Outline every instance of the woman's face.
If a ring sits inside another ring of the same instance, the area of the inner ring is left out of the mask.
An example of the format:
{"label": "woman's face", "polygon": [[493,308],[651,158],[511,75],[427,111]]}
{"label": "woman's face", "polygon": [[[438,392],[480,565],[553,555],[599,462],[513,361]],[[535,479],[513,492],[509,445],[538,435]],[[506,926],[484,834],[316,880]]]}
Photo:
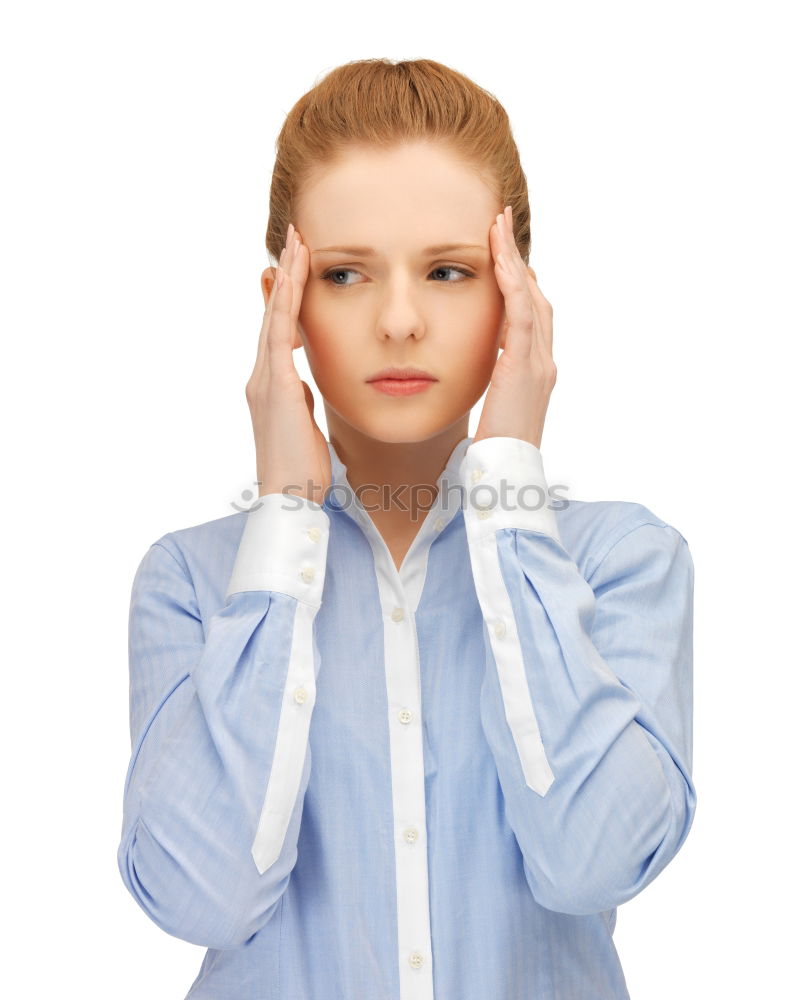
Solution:
{"label": "woman's face", "polygon": [[[327,405],[329,426],[342,420],[362,434],[385,443],[425,441],[466,416],[485,391],[503,341],[504,300],[494,275],[494,265],[489,246],[489,230],[501,208],[488,186],[456,154],[419,141],[390,151],[359,148],[319,174],[303,193],[293,221],[310,253],[309,271],[299,315],[299,330],[312,374]],[[422,392],[394,397],[377,390],[367,379],[387,366],[416,366],[438,379]],[[470,244],[466,247],[442,249],[449,244]]]}

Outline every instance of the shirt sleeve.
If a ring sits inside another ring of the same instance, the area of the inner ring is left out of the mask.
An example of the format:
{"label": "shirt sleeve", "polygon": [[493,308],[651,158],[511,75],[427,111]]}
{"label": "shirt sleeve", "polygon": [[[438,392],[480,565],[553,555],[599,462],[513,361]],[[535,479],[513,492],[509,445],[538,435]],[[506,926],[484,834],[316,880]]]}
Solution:
{"label": "shirt sleeve", "polygon": [[507,436],[476,441],[467,449],[459,471],[465,494],[464,516],[473,575],[485,625],[487,667],[481,691],[481,723],[496,764],[507,815],[522,854],[526,878],[534,898],[547,909],[578,915],[606,911],[634,897],[663,870],[685,841],[695,814],[696,794],[692,779],[692,648],[694,568],[686,540],[678,531],[651,515],[621,531],[586,579],[562,544],[549,500],[540,450],[528,442]]}
{"label": "shirt sleeve", "polygon": [[328,512],[305,497],[288,501],[278,493],[262,496],[256,509],[248,512],[223,606],[208,621],[202,621],[193,581],[179,546],[167,535],[151,545],[135,573],[129,622],[130,707],[132,754],[126,778],[118,865],[125,885],[150,918],[168,933],[204,947],[219,949],[240,947],[271,918],[295,864],[303,800],[310,776],[309,726],[316,695],[319,655],[312,628],[322,597],[329,533]]}

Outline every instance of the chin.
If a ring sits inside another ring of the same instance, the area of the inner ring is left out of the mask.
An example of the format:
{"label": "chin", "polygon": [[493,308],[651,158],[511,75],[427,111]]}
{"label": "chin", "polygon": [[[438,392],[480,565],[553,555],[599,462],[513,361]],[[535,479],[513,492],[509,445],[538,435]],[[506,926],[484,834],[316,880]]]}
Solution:
{"label": "chin", "polygon": [[428,440],[443,432],[464,415],[463,412],[453,413],[443,413],[440,408],[421,407],[414,411],[378,414],[373,410],[365,414],[355,414],[340,410],[334,406],[341,418],[360,433],[374,440],[389,444],[405,444],[420,443]]}
{"label": "chin", "polygon": [[366,432],[372,438],[387,444],[407,444],[420,443],[429,439],[442,432],[449,424],[433,420],[413,419],[395,419],[390,422],[369,422],[369,428]]}

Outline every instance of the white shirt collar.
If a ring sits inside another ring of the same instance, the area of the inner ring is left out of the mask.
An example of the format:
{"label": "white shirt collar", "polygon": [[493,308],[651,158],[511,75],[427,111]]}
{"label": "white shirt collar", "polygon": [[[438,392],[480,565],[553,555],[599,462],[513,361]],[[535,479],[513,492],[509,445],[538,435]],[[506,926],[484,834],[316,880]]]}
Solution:
{"label": "white shirt collar", "polygon": [[[365,511],[355,495],[347,478],[347,468],[340,458],[331,442],[327,441],[332,470],[332,487],[340,487],[332,492],[332,506],[352,511],[354,507],[366,516]],[[459,482],[459,467],[466,451],[474,438],[466,436],[459,440],[451,452],[441,473],[436,482],[437,495],[436,507],[444,508],[443,483],[454,485]],[[453,491],[445,512],[448,520],[457,507],[458,495]]]}
{"label": "white shirt collar", "polygon": [[325,497],[323,506],[330,510],[344,510],[361,529],[372,549],[382,601],[389,614],[394,608],[407,606],[413,613],[416,609],[425,581],[428,555],[434,538],[441,534],[450,522],[462,509],[462,496],[460,484],[460,465],[473,438],[465,436],[455,445],[436,483],[437,493],[436,499],[426,513],[398,571],[393,563],[387,546],[368,513],[347,480],[346,467],[331,444],[327,442],[332,465],[332,484]]}

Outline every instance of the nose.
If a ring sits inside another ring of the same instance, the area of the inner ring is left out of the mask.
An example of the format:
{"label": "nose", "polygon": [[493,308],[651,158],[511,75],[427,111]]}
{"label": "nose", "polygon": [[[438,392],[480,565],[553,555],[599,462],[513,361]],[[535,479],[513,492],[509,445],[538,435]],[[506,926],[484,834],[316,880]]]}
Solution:
{"label": "nose", "polygon": [[375,329],[379,339],[404,340],[411,336],[419,340],[425,333],[425,323],[422,311],[406,277],[399,276],[387,283],[385,293],[380,301]]}

